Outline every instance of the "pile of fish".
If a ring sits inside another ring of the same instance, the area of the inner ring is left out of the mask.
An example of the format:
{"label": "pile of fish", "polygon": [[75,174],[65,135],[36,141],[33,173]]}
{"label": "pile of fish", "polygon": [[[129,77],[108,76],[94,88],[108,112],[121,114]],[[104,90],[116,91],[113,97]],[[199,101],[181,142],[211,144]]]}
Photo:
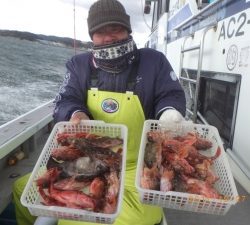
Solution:
{"label": "pile of fish", "polygon": [[59,133],[56,138],[59,147],[52,149],[47,165],[47,171],[36,180],[37,186],[42,199],[42,204],[49,206],[58,206],[88,210],[96,212],[101,212],[111,214],[116,211],[118,202],[118,196],[120,188],[120,174],[122,167],[122,147],[123,141],[122,139],[82,132],[80,133]]}
{"label": "pile of fish", "polygon": [[145,189],[158,190],[165,192],[170,191],[184,192],[201,195],[207,198],[220,198],[222,197],[214,187],[214,183],[220,178],[212,171],[212,165],[214,161],[221,153],[221,149],[218,147],[217,151],[214,156],[208,157],[200,153],[202,151],[206,151],[212,147],[212,142],[206,139],[200,137],[196,134],[191,132],[182,136],[174,136],[167,132],[162,132],[157,130],[147,132],[147,142],[145,150],[142,176],[140,182],[141,187]]}

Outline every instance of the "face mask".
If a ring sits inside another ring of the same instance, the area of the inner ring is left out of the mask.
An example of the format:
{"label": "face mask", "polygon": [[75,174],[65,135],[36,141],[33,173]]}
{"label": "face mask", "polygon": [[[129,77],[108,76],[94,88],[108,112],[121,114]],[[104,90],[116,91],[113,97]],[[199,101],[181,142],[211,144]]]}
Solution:
{"label": "face mask", "polygon": [[99,46],[94,46],[92,50],[93,55],[94,57],[94,61],[97,67],[98,67],[105,71],[112,73],[119,73],[125,70],[128,66],[128,65],[133,63],[137,58],[138,53],[136,45],[132,37],[131,36],[126,40],[120,41],[109,45]]}

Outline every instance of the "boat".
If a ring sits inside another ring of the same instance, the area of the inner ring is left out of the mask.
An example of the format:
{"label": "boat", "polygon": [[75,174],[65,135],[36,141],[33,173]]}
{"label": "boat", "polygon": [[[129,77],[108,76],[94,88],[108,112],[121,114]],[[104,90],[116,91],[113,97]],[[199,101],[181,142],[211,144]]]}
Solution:
{"label": "boat", "polygon": [[[187,118],[193,122],[215,126],[218,130],[224,146],[237,187],[239,195],[239,202],[229,210],[225,216],[219,216],[180,211],[181,210],[164,209],[165,216],[161,224],[179,225],[190,224],[219,224],[226,224],[230,225],[239,224],[248,224],[250,204],[249,198],[250,188],[250,145],[248,141],[250,130],[250,109],[248,100],[250,81],[250,44],[249,40],[250,32],[250,0],[219,0],[215,1],[193,0],[153,0],[145,2],[145,8],[144,13],[152,13],[152,23],[151,32],[144,46],[156,49],[166,55],[185,90],[187,100]],[[0,126],[0,178],[1,182],[0,197],[0,222],[9,221],[5,224],[16,224],[14,219],[7,219],[2,216],[8,210],[13,217],[13,209],[11,203],[12,196],[11,187],[16,179],[32,170],[54,125],[52,116],[53,108],[53,100],[7,123]],[[17,158],[19,153],[20,159],[12,161],[13,157]]]}

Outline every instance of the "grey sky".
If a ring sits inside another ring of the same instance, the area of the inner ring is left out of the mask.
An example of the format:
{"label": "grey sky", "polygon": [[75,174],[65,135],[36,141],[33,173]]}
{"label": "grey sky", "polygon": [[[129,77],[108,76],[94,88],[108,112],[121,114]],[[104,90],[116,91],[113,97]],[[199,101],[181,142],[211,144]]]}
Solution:
{"label": "grey sky", "polygon": [[[73,7],[74,0],[0,0],[0,29],[26,31],[40,34],[51,35],[74,38],[74,13]],[[130,16],[132,29],[133,30],[132,34],[137,44],[141,46],[145,43],[150,31],[143,18],[143,12],[144,0],[120,0],[124,6],[127,12]],[[84,41],[89,41],[90,39],[88,34],[87,23],[86,21],[89,7],[96,1],[94,0],[75,0],[76,4],[75,17],[75,21],[76,39]],[[148,25],[150,25],[149,21],[150,17],[149,15],[145,15]]]}

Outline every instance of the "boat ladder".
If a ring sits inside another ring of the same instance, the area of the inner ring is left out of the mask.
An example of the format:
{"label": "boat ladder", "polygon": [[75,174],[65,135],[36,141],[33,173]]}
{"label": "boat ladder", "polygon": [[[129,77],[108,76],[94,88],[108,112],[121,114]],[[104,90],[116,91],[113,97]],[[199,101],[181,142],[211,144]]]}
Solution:
{"label": "boat ladder", "polygon": [[[192,115],[192,121],[195,122],[197,121],[197,115],[201,119],[203,123],[207,124],[206,120],[205,119],[198,110],[198,103],[200,84],[200,80],[202,68],[202,62],[203,58],[205,37],[208,30],[217,28],[216,27],[216,25],[213,25],[206,27],[203,31],[201,39],[199,44],[189,47],[185,47],[185,44],[188,38],[193,37],[194,37],[194,34],[190,35],[186,37],[185,38],[181,47],[180,62],[179,75],[179,79],[183,81],[183,82],[187,82],[188,86],[189,94],[193,104],[191,108],[187,108],[187,112]],[[184,66],[183,68],[184,55],[186,52],[195,51],[199,50],[198,51],[198,64],[196,76],[196,79],[192,78],[190,78],[189,74],[184,72]],[[193,94],[192,88],[192,84],[194,84],[195,89]]]}

